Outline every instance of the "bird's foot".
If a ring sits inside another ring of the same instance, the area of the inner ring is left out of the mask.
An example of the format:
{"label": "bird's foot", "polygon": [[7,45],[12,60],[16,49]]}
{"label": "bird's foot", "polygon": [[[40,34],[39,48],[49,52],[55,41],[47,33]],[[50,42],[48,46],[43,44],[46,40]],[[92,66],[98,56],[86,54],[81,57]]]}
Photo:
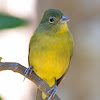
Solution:
{"label": "bird's foot", "polygon": [[52,92],[48,99],[49,100],[52,98],[50,97],[54,97],[56,93],[57,89],[57,85],[56,83],[53,87],[53,88],[50,89],[47,93],[51,92],[52,90]]}
{"label": "bird's foot", "polygon": [[25,73],[24,77],[24,81],[25,79],[27,75],[27,74],[31,74],[33,69],[33,68],[34,67],[30,66],[23,72]]}

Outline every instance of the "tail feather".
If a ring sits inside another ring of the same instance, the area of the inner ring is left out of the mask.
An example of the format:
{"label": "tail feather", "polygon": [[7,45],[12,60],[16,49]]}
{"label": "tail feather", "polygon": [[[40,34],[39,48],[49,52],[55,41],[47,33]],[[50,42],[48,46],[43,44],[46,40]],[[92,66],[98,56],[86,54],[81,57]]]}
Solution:
{"label": "tail feather", "polygon": [[[47,96],[45,99],[42,98],[45,97],[44,95],[45,95],[43,92],[38,89],[37,91],[36,100],[47,100],[48,100]],[[42,96],[43,96],[43,97],[42,97]]]}

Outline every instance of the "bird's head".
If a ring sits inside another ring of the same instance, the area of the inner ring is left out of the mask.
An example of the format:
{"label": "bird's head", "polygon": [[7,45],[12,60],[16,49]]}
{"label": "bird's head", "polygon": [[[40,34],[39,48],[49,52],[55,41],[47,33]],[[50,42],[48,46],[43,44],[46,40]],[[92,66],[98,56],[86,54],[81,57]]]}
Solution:
{"label": "bird's head", "polygon": [[49,9],[45,11],[42,18],[40,23],[39,26],[42,30],[42,31],[46,31],[44,32],[51,35],[53,35],[57,34],[55,35],[60,34],[65,34],[63,33],[68,31],[67,22],[68,20],[69,22],[69,18],[63,15],[65,14],[61,13],[63,12],[57,9]]}

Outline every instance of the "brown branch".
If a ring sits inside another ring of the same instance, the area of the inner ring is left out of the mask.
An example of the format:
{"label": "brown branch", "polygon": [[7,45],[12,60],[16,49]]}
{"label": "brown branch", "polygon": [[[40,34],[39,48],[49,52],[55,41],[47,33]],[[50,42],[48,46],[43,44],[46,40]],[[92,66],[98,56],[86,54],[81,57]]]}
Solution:
{"label": "brown branch", "polygon": [[[46,95],[47,97],[51,96],[49,95],[51,94],[46,92],[50,89],[50,86],[43,80],[39,77],[33,72],[29,75],[29,74],[25,77],[27,78],[36,84],[39,89],[43,91]],[[6,62],[0,62],[0,71],[7,70],[11,70],[15,72],[19,73],[24,76],[25,74],[24,72],[25,70],[27,68],[18,63]],[[52,100],[61,100],[56,94],[53,98],[52,96]]]}

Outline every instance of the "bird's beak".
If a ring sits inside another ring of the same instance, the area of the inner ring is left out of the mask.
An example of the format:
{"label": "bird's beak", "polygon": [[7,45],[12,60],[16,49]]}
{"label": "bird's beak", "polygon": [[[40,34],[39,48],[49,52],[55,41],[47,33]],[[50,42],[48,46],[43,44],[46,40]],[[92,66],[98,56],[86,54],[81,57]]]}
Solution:
{"label": "bird's beak", "polygon": [[63,15],[62,16],[60,22],[63,23],[65,23],[70,20],[69,18]]}

